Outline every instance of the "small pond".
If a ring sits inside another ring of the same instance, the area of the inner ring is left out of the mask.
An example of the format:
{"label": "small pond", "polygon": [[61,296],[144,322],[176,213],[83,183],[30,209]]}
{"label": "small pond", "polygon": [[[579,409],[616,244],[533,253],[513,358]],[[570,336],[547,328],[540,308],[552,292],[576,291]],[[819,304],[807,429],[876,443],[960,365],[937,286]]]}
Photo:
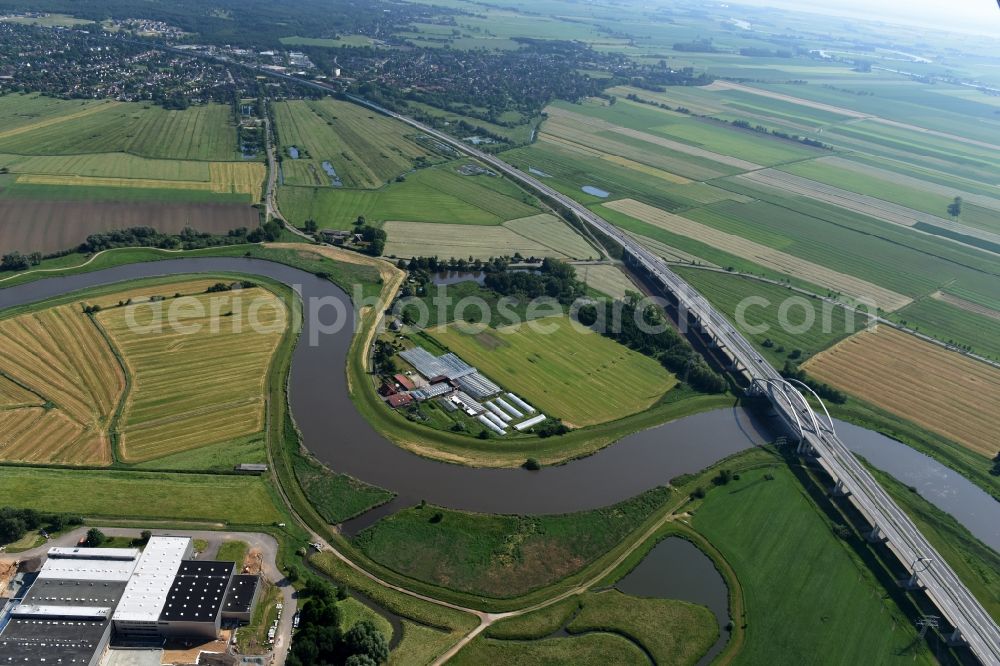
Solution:
{"label": "small pond", "polygon": [[582,191],[593,196],[603,198],[607,198],[611,194],[606,191],[596,187],[590,185],[586,185],[581,187]]}
{"label": "small pond", "polygon": [[670,537],[657,544],[635,568],[614,585],[621,592],[635,596],[682,600],[705,606],[713,612],[719,624],[720,637],[699,663],[708,664],[723,649],[729,637],[729,633],[726,628],[730,620],[728,608],[728,587],[708,556],[686,539],[675,537]]}

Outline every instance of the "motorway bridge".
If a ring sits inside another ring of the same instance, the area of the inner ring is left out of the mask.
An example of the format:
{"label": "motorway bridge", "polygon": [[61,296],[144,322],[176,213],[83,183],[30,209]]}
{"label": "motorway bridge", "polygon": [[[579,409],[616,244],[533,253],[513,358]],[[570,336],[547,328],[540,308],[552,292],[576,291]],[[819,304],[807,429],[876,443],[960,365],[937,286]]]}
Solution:
{"label": "motorway bridge", "polygon": [[[983,665],[1000,666],[1000,629],[951,568],[880,485],[837,436],[833,421],[819,397],[803,384],[787,380],[702,296],[669,268],[666,263],[629,236],[582,205],[500,159],[416,121],[355,96],[348,96],[352,101],[402,121],[448,145],[485,163],[539,195],[551,205],[572,215],[623,247],[628,256],[676,299],[680,312],[687,312],[749,381],[751,391],[766,396],[788,429],[799,442],[799,451],[815,460],[835,482],[835,492],[846,496],[871,524],[871,539],[884,542],[911,574],[907,586],[924,591],[954,629],[950,637],[953,642],[966,644]],[[811,394],[823,409],[822,418],[810,406],[801,390]]]}

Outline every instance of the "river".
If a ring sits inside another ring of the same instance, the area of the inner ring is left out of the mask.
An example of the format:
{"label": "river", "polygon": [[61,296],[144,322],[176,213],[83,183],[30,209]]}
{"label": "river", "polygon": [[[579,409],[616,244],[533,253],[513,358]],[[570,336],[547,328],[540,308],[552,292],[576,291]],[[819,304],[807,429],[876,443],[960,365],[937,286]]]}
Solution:
{"label": "river", "polygon": [[[294,352],[289,383],[290,406],[308,449],[335,470],[396,492],[400,496],[395,505],[422,500],[452,508],[483,512],[539,514],[586,510],[610,504],[663,484],[679,474],[698,471],[724,457],[767,440],[767,427],[741,408],[728,408],[687,417],[629,436],[587,458],[533,472],[520,469],[476,469],[426,459],[399,448],[378,434],[353,406],[346,387],[345,362],[354,327],[345,325],[338,333],[317,336],[318,345],[308,344],[314,324],[306,317],[302,339]],[[917,486],[923,496],[955,517],[988,545],[1000,550],[1000,503],[959,475],[934,460],[880,434],[838,422],[837,427],[845,443],[876,466],[908,484]],[[350,301],[344,292],[327,280],[282,264],[248,258],[186,258],[134,264],[62,277],[52,277],[0,290],[0,309],[28,303],[95,286],[148,277],[203,272],[239,272],[264,276],[293,286],[307,302],[315,297],[335,300],[351,313]],[[332,307],[319,320],[329,323]]]}

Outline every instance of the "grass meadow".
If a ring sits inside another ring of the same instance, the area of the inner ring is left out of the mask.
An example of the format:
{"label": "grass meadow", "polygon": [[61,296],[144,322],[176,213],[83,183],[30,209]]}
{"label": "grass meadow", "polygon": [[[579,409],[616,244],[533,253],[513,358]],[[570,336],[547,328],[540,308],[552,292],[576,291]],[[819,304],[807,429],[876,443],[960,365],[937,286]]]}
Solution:
{"label": "grass meadow", "polygon": [[786,468],[774,468],[743,471],[739,482],[711,489],[691,521],[693,527],[709,539],[735,571],[744,594],[747,621],[745,645],[733,661],[738,664],[770,663],[777,653],[788,663],[888,664],[932,663],[932,657],[916,639],[916,631],[891,600],[883,599],[882,588],[814,506],[792,474]]}
{"label": "grass meadow", "polygon": [[[733,322],[739,304],[749,297],[765,298],[770,304],[745,308],[743,317],[750,327],[769,326],[767,332],[756,334],[740,329],[764,357],[780,369],[788,358],[798,363],[831,346],[865,325],[865,317],[859,313],[853,319],[843,308],[826,305],[819,300],[807,299],[815,320],[814,324],[802,333],[789,332],[780,325],[779,311],[785,301],[791,297],[802,299],[801,295],[784,287],[736,275],[694,268],[676,267],[675,271],[704,296]],[[786,315],[788,324],[793,327],[806,325],[808,316],[802,306],[788,307]],[[772,345],[764,346],[767,340],[771,340]],[[828,317],[828,327],[824,322],[824,317]],[[799,355],[792,354],[796,350],[801,351]]]}
{"label": "grass meadow", "polygon": [[531,324],[486,329],[476,334],[463,333],[454,324],[429,330],[433,338],[498,383],[522,397],[539,410],[573,427],[581,427],[615,420],[644,410],[659,401],[678,381],[655,360],[594,332],[580,330],[567,319],[560,317],[535,321]]}
{"label": "grass meadow", "polygon": [[54,470],[31,468],[8,467],[3,470],[4,482],[0,487],[0,505],[32,508],[45,512],[53,512],[119,519],[124,516],[132,518],[171,521],[219,521],[244,525],[256,524],[267,525],[283,518],[276,508],[276,501],[264,477],[200,474],[79,470]]}
{"label": "grass meadow", "polygon": [[657,488],[610,507],[572,514],[525,517],[466,513],[427,505],[405,509],[383,519],[357,536],[353,542],[369,557],[392,570],[430,584],[494,598],[515,597],[552,584],[580,570],[610,549],[642,524],[671,494],[666,488]]}
{"label": "grass meadow", "polygon": [[366,190],[324,187],[306,187],[284,186],[279,189],[279,202],[285,215],[299,226],[309,219],[316,220],[321,228],[349,229],[358,216],[364,216],[369,222],[396,221],[429,222],[470,225],[498,225],[505,221],[531,216],[540,212],[533,198],[505,181],[489,176],[460,176],[449,165],[420,170],[407,176],[405,182],[392,182],[376,190]]}

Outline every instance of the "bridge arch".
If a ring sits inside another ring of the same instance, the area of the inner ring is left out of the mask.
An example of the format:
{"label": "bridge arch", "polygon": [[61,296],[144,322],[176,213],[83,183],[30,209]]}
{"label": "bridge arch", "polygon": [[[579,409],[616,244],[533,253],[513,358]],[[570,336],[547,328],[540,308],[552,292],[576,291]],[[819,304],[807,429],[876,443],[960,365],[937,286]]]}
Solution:
{"label": "bridge arch", "polygon": [[832,418],[824,402],[813,389],[803,382],[795,379],[787,379],[786,382],[792,383],[804,387],[813,396],[822,408],[826,417],[828,424],[828,429],[830,433],[836,436],[836,433]]}
{"label": "bridge arch", "polygon": [[[793,400],[788,394],[786,389],[787,383],[781,380],[769,378],[761,378],[760,377],[752,379],[752,386],[760,385],[762,393],[764,390],[764,386],[776,387],[784,397],[791,409],[791,413],[794,419],[798,437],[801,440],[804,436],[804,429]],[[796,395],[802,396],[796,390]]]}

